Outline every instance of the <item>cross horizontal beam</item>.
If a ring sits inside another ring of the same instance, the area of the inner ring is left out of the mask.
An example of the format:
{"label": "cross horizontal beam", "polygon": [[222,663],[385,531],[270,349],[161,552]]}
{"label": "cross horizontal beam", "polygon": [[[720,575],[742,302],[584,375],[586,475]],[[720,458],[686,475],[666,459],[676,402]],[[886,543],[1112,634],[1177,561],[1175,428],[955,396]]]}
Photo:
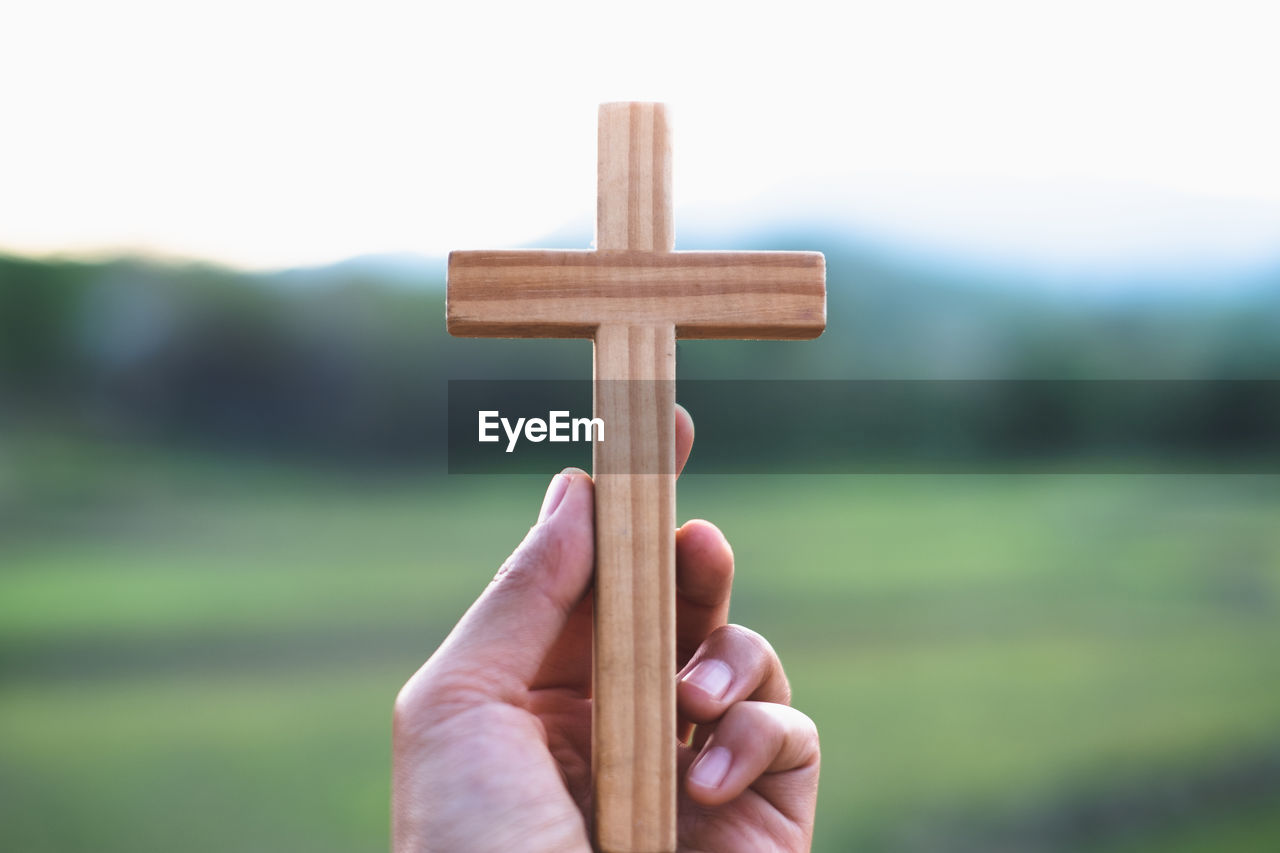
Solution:
{"label": "cross horizontal beam", "polygon": [[676,337],[690,339],[810,339],[819,336],[825,327],[825,262],[822,254],[810,252],[720,252],[536,251],[457,251],[450,253],[448,267],[447,328],[451,335],[469,337],[517,337],[590,338],[601,325],[635,325],[674,324]]}

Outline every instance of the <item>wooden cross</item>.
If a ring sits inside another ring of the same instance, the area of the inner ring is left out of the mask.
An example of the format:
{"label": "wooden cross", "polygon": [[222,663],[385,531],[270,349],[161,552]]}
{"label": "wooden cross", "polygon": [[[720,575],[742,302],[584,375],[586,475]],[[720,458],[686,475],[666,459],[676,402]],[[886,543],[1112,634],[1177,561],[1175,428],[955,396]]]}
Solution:
{"label": "wooden cross", "polygon": [[674,252],[669,134],[664,104],[610,102],[599,107],[596,251],[454,251],[448,257],[447,328],[454,336],[588,338],[594,341],[594,415],[605,422],[605,438],[594,450],[596,564],[593,675],[593,771],[596,840],[606,851],[670,851],[676,848],[675,559],[674,383],[676,338],[813,339],[825,327],[825,262],[821,253],[765,252]]}

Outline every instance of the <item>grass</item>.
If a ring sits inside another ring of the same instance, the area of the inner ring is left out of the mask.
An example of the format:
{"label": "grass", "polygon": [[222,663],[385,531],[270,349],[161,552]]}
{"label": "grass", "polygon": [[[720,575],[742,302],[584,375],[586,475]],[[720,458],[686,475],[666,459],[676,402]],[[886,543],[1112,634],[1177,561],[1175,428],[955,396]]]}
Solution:
{"label": "grass", "polygon": [[[935,849],[1256,850],[1280,845],[1280,771],[1265,760],[1280,743],[1280,477],[1102,476],[690,477],[681,484],[679,515],[711,518],[726,530],[739,558],[733,618],[768,635],[784,658],[799,705],[818,721],[825,753],[816,850]],[[545,484],[541,479],[326,472],[273,462],[10,436],[0,446],[0,846],[17,851],[385,850],[390,703],[397,688],[435,646],[533,520]]]}

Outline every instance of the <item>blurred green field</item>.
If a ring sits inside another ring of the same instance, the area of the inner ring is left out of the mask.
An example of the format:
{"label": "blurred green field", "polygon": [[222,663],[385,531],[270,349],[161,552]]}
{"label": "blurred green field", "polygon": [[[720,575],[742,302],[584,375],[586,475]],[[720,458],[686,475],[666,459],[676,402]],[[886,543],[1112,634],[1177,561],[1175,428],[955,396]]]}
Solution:
{"label": "blurred green field", "polygon": [[[738,570],[733,618],[768,635],[789,667],[797,704],[819,722],[824,754],[817,850],[1280,850],[1280,476],[1021,476],[691,477],[682,480],[678,515],[716,520],[736,547]],[[0,848],[15,851],[345,851],[386,849],[390,704],[399,685],[426,657],[534,519],[545,483],[542,479],[319,471],[280,463],[10,435],[0,441]]]}

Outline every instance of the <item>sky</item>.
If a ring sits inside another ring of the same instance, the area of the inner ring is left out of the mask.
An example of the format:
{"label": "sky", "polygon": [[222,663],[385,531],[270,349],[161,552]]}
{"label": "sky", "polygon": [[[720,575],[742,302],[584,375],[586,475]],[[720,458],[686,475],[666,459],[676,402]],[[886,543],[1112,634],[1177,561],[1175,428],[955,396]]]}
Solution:
{"label": "sky", "polygon": [[211,260],[252,269],[327,263],[359,254],[522,245],[590,215],[594,208],[596,104],[606,100],[661,100],[670,104],[674,124],[677,248],[681,221],[823,217],[885,240],[1001,258],[1122,264],[1241,263],[1280,258],[1280,53],[1274,42],[1280,15],[1272,2],[1082,2],[665,3],[291,2],[43,1],[8,6],[0,30],[0,250],[33,253],[138,251]]}

